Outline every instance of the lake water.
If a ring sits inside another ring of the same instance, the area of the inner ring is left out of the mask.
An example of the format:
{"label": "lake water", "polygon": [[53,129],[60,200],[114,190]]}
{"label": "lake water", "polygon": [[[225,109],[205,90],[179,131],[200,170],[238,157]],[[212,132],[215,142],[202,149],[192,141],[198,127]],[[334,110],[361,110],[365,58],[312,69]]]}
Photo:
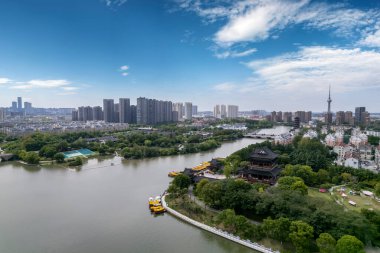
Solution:
{"label": "lake water", "polygon": [[0,164],[0,253],[135,253],[161,252],[200,253],[245,253],[253,251],[244,247],[194,227],[167,214],[155,217],[148,211],[147,201],[149,197],[162,194],[171,180],[167,175],[169,171],[191,167],[214,157],[224,157],[235,151],[258,141],[253,139],[241,139],[234,142],[224,144],[219,148],[208,152],[168,157],[126,161],[118,157],[103,159],[91,159],[78,172],[63,168],[41,168],[21,165],[15,162]]}

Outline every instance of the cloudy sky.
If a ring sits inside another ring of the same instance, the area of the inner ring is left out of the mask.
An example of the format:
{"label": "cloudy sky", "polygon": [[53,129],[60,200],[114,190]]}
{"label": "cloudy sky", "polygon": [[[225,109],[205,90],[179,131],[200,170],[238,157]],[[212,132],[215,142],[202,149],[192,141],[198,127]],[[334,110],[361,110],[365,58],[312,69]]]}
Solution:
{"label": "cloudy sky", "polygon": [[130,97],[133,104],[139,96],[176,101],[191,101],[199,106],[199,110],[211,110],[213,105],[222,103],[239,105],[241,110],[259,109],[274,110],[303,110],[326,111],[328,85],[332,90],[332,110],[354,110],[354,106],[366,106],[370,112],[380,112],[380,1],[371,0],[355,1],[267,0],[49,0],[0,0],[0,106],[7,106],[19,96],[39,107],[74,107],[82,105],[101,105],[104,98]]}

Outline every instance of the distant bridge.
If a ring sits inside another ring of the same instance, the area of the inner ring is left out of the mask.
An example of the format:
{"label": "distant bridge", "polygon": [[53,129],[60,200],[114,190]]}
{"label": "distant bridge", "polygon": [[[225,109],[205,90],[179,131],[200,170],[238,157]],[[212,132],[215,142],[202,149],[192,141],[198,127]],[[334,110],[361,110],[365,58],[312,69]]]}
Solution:
{"label": "distant bridge", "polygon": [[0,162],[4,161],[8,161],[14,157],[14,154],[0,154]]}
{"label": "distant bridge", "polygon": [[274,134],[263,134],[253,133],[249,133],[245,135],[244,136],[244,137],[258,139],[273,139],[278,135]]}

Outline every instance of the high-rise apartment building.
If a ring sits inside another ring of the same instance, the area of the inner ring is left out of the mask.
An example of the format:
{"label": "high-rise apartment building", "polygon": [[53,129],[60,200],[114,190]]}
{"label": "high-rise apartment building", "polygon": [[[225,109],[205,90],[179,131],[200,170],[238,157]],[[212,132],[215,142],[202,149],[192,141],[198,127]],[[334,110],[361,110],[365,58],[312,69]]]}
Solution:
{"label": "high-rise apartment building", "polygon": [[120,117],[119,119],[120,112],[120,108],[119,103],[115,103],[114,106],[114,115],[113,122],[120,123]]}
{"label": "high-rise apartment building", "polygon": [[82,107],[78,107],[78,121],[84,121],[84,106],[80,106]]}
{"label": "high-rise apartment building", "polygon": [[72,121],[78,121],[79,119],[78,114],[78,110],[73,110],[72,113]]}
{"label": "high-rise apartment building", "polygon": [[192,118],[192,103],[190,102],[185,102],[185,113],[184,118],[187,120],[191,120]]}
{"label": "high-rise apartment building", "polygon": [[276,121],[278,122],[282,122],[283,120],[283,115],[282,111],[278,111],[276,114]]}
{"label": "high-rise apartment building", "polygon": [[183,107],[183,103],[178,102],[173,104],[173,111],[177,112],[177,114],[176,115],[172,115],[175,117],[177,115],[177,118],[175,120],[175,121],[179,121],[183,120],[183,114],[184,110]]}
{"label": "high-rise apartment building", "polygon": [[147,125],[173,121],[173,115],[172,110],[173,112],[173,106],[171,101],[159,101],[155,99],[149,99],[142,97],[137,99],[136,117],[137,119],[137,124],[142,124]]}
{"label": "high-rise apartment building", "polygon": [[128,98],[120,98],[119,101],[119,108],[120,106],[119,115],[120,123],[131,123],[131,114],[130,103],[130,99]]}
{"label": "high-rise apartment building", "polygon": [[220,105],[215,105],[214,108],[214,117],[221,119],[226,118],[227,116],[227,109],[226,105],[222,105],[224,104]]}
{"label": "high-rise apartment building", "polygon": [[22,109],[22,97],[17,97],[17,109],[20,110]]}
{"label": "high-rise apartment building", "polygon": [[87,106],[83,108],[83,121],[92,121],[93,119],[93,108],[89,106]]}
{"label": "high-rise apartment building", "polygon": [[28,102],[24,102],[24,110],[25,114],[31,114],[32,112],[32,103]]}
{"label": "high-rise apartment building", "polygon": [[115,109],[114,106],[114,100],[112,99],[103,99],[103,107],[104,121],[107,122],[114,122]]}
{"label": "high-rise apartment building", "polygon": [[134,124],[138,123],[137,122],[137,114],[136,116],[137,112],[137,108],[136,105],[131,105],[130,110],[131,108],[131,122],[129,123]]}
{"label": "high-rise apartment building", "polygon": [[283,115],[283,122],[287,122],[286,123],[292,122],[292,112],[284,112]]}
{"label": "high-rise apartment building", "polygon": [[296,111],[294,116],[299,118],[299,121],[303,123],[306,123],[306,112],[304,111]]}
{"label": "high-rise apartment building", "polygon": [[93,107],[93,120],[95,121],[99,121],[103,120],[103,111],[101,106],[97,106]]}
{"label": "high-rise apartment building", "polygon": [[354,123],[353,112],[351,111],[346,111],[345,114],[345,118],[344,116],[345,120],[345,124],[346,123],[350,125],[354,125]]}
{"label": "high-rise apartment building", "polygon": [[343,111],[340,111],[336,112],[336,121],[335,119],[336,125],[341,125],[345,123],[346,122],[345,117],[345,112]]}
{"label": "high-rise apartment building", "polygon": [[238,116],[238,106],[234,105],[228,105],[227,108],[227,118],[231,118],[231,119],[239,117]]}
{"label": "high-rise apartment building", "polygon": [[17,111],[17,103],[18,102],[14,101],[13,100],[11,108],[13,112],[14,111]]}
{"label": "high-rise apartment building", "polygon": [[362,114],[362,118],[363,122],[361,123],[364,125],[368,125],[370,122],[370,113],[366,111],[363,113]]}
{"label": "high-rise apartment building", "polygon": [[355,110],[355,125],[362,125],[364,123],[365,119],[365,114],[364,114],[366,110],[366,108],[364,107],[356,107]]}
{"label": "high-rise apartment building", "polygon": [[215,105],[214,108],[214,117],[217,118],[221,118],[221,114],[220,105]]}
{"label": "high-rise apartment building", "polygon": [[312,111],[308,111],[306,112],[305,113],[305,122],[307,123],[311,121],[312,119]]}
{"label": "high-rise apartment building", "polygon": [[4,121],[6,118],[6,112],[4,108],[0,108],[0,121]]}
{"label": "high-rise apartment building", "polygon": [[198,106],[197,105],[193,105],[192,108],[192,115],[197,115],[198,113]]}
{"label": "high-rise apartment building", "polygon": [[277,120],[276,114],[277,116],[276,111],[272,111],[271,114],[271,120],[272,122],[276,122]]}

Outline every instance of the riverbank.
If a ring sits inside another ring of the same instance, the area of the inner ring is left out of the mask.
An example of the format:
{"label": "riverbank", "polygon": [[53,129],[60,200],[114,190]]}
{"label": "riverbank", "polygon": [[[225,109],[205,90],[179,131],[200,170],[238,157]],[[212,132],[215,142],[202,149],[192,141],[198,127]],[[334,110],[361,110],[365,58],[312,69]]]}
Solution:
{"label": "riverbank", "polygon": [[13,154],[19,159],[31,164],[47,163],[51,161],[57,161],[63,163],[67,158],[66,153],[78,150],[87,150],[98,155],[112,155],[116,153],[127,159],[136,159],[158,157],[174,155],[196,153],[215,149],[221,146],[225,142],[239,139],[243,137],[242,131],[232,130],[225,130],[215,128],[201,131],[192,129],[175,127],[174,128],[157,131],[148,132],[132,129],[127,131],[107,133],[91,132],[84,132],[59,134],[35,133],[28,136],[19,137],[0,144],[0,148],[4,149],[8,153]]}
{"label": "riverbank", "polygon": [[222,230],[202,223],[192,219],[180,213],[173,209],[167,204],[165,199],[167,195],[163,195],[165,196],[162,196],[162,203],[167,212],[180,219],[186,222],[199,228],[209,232],[217,235],[234,242],[259,252],[266,253],[279,253],[279,251],[275,251],[271,249],[257,243],[253,242],[249,240],[245,240],[239,237]]}
{"label": "riverbank", "polygon": [[[165,199],[165,203],[169,207],[187,218],[204,225],[224,232],[229,235],[231,235],[244,241],[249,241],[249,239],[256,242],[256,244],[261,246],[266,249],[270,249],[274,251],[283,252],[291,252],[295,249],[288,243],[284,243],[282,244],[278,241],[268,238],[259,236],[259,238],[249,236],[241,231],[232,231],[222,223],[220,223],[220,215],[223,215],[221,211],[211,209],[203,204],[201,205],[197,202],[194,196],[190,196],[186,194],[174,197],[170,194],[168,194]],[[250,220],[246,220],[250,225],[254,231],[256,227],[259,230],[260,223]],[[241,224],[244,224],[243,220]]]}

